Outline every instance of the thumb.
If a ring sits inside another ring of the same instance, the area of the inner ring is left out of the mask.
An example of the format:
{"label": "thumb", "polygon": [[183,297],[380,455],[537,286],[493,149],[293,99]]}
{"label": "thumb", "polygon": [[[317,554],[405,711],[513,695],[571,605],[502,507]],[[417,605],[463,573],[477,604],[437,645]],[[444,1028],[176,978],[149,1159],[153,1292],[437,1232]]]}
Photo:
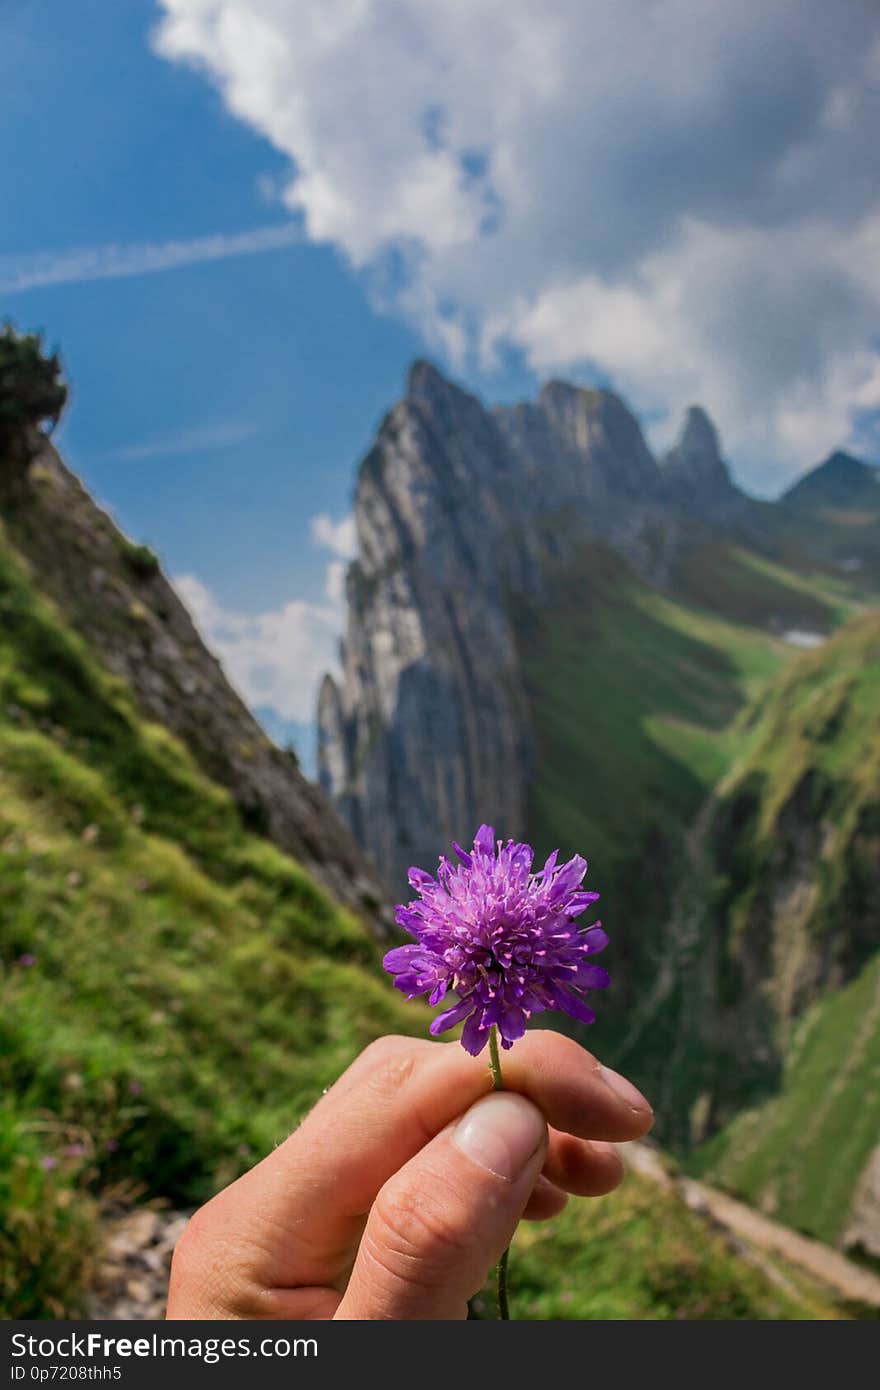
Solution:
{"label": "thumb", "polygon": [[335,1316],[352,1319],[466,1319],[468,1299],[481,1288],[512,1237],[545,1160],[548,1128],[540,1111],[529,1100],[515,1092],[495,1092],[480,1100],[455,1123],[433,1139],[383,1186],[372,1206],[345,1296]]}

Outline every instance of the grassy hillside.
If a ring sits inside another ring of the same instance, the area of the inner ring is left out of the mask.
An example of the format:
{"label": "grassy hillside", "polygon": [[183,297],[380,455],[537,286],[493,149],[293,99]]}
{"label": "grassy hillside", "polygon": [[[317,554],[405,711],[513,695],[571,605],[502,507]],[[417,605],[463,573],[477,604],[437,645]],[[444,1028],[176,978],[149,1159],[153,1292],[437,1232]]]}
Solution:
{"label": "grassy hillside", "polygon": [[[719,945],[719,1003],[742,1035],[762,1025],[768,1031],[768,1062],[759,1089],[773,1098],[733,1120],[700,1154],[697,1165],[715,1178],[778,1211],[784,1219],[831,1240],[842,1233],[856,1180],[880,1137],[880,869],[880,612],[857,618],[818,651],[802,655],[774,682],[752,716],[751,750],[722,791],[712,835],[717,870],[715,931]],[[737,1101],[728,1090],[722,1118]]]}
{"label": "grassy hillside", "polygon": [[[749,719],[750,750],[722,789],[715,833],[718,859],[726,877],[720,905],[727,919],[726,939],[731,960],[748,948],[766,958],[770,945],[777,952],[773,984],[775,1009],[784,1028],[817,981],[841,982],[880,945],[880,610],[857,617],[819,650],[799,655],[769,688]],[[766,942],[766,927],[772,927],[773,942]]]}
{"label": "grassy hillside", "polygon": [[572,1203],[554,1223],[521,1226],[513,1246],[510,1267],[510,1288],[514,1317],[560,1319],[760,1320],[837,1318],[859,1313],[855,1308],[848,1311],[811,1281],[782,1260],[750,1262],[737,1247],[690,1210],[679,1196],[630,1171],[622,1188],[611,1196],[586,1203]]}
{"label": "grassy hillside", "polygon": [[[783,1085],[789,1035],[804,1007],[854,977],[880,943],[880,615],[858,613],[847,585],[819,573],[805,573],[728,545],[691,551],[671,593],[660,593],[639,582],[619,560],[595,550],[558,590],[566,596],[549,621],[526,610],[520,627],[537,743],[530,830],[540,851],[558,846],[586,853],[612,940],[608,961],[613,981],[602,1016],[602,1049],[632,1074],[657,1104],[659,1136],[682,1152]],[[871,1135],[865,1130],[831,1203],[840,1228]],[[799,652],[773,632],[829,632],[855,612],[853,620],[815,651]],[[832,1110],[817,1141],[816,1155],[825,1154],[840,1115]],[[832,1053],[842,1076],[849,1076],[848,1043]],[[781,1208],[804,1225],[802,1205]],[[856,1075],[844,1104],[857,1104]]]}
{"label": "grassy hillside", "polygon": [[690,1169],[729,1189],[783,1221],[830,1242],[838,1240],[846,1226],[851,1199],[861,1173],[880,1136],[880,958],[875,956],[853,982],[814,1005],[795,1025],[787,1047],[779,1093],[763,1104],[741,1113],[690,1159]]}
{"label": "grassy hillside", "polygon": [[743,746],[738,716],[791,656],[794,648],[754,624],[756,617],[776,616],[779,632],[789,627],[830,629],[846,611],[843,601],[794,575],[743,553],[717,547],[712,562],[706,548],[693,557],[680,579],[679,595],[660,592],[639,581],[619,558],[594,548],[558,587],[564,597],[551,616],[523,608],[519,624],[536,744],[529,831],[540,851],[557,847],[584,852],[591,862],[591,885],[603,893],[603,909],[614,930],[613,947],[619,968],[615,998],[627,1004],[650,957],[678,875],[682,833]]}
{"label": "grassy hillside", "polygon": [[21,568],[0,544],[0,1221],[0,1308],[8,1315],[44,1315],[74,1306],[95,1232],[91,1195],[108,1187],[196,1202],[276,1143],[362,1046],[383,1031],[421,1031],[421,1018],[389,988],[379,968],[376,947],[361,924],[329,900],[288,856],[245,833],[229,794],[204,778],[183,747],[162,729],[139,718],[122,684],[105,673],[30,586]]}

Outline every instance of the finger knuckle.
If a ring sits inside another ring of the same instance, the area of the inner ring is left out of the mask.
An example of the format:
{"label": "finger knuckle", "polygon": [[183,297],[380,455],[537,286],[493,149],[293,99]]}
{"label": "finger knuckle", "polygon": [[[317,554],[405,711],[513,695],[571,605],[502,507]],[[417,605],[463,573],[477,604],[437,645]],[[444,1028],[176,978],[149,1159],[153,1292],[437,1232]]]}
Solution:
{"label": "finger knuckle", "polygon": [[444,1188],[430,1192],[407,1185],[399,1185],[380,1194],[376,1201],[368,1229],[371,1254],[390,1273],[405,1280],[432,1283],[441,1278],[444,1271],[465,1259],[472,1245],[472,1236],[466,1225],[455,1219],[456,1204],[450,1201]]}
{"label": "finger knuckle", "polygon": [[262,1292],[236,1242],[229,1237],[227,1221],[215,1197],[191,1216],[175,1247],[172,1258],[169,1287],[174,1298],[198,1299],[199,1306],[213,1309],[211,1315],[237,1318],[261,1316]]}
{"label": "finger knuckle", "polygon": [[362,1055],[366,1072],[374,1086],[383,1093],[394,1093],[408,1082],[416,1066],[418,1047],[413,1039],[398,1035],[388,1035],[372,1042]]}

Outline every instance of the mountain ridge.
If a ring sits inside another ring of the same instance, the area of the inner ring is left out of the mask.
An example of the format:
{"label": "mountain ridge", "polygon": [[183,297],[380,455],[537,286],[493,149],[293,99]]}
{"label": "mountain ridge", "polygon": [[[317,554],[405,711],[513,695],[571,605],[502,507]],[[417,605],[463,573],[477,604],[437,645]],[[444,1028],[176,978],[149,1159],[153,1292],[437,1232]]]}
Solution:
{"label": "mountain ridge", "polygon": [[837,450],[801,477],[783,493],[780,501],[789,507],[808,508],[819,506],[834,506],[838,507],[868,505],[880,511],[880,468],[843,450]]}
{"label": "mountain ridge", "polygon": [[661,588],[675,587],[700,544],[714,545],[718,537],[797,564],[809,553],[810,529],[793,519],[782,545],[780,505],[757,502],[738,489],[723,459],[715,427],[701,407],[690,408],[677,443],[658,461],[650,451],[635,417],[616,393],[550,380],[534,401],[488,408],[422,358],[410,368],[406,395],[387,414],[358,471],[354,508],[358,549],[347,578],[347,624],[341,647],[342,677],[324,680],[318,704],[318,777],[395,894],[403,889],[409,864],[435,858],[438,846],[486,818],[497,819],[512,836],[524,834],[533,742],[510,606],[511,595],[549,606],[548,568],[558,571],[591,544],[601,543],[622,556],[638,575]]}

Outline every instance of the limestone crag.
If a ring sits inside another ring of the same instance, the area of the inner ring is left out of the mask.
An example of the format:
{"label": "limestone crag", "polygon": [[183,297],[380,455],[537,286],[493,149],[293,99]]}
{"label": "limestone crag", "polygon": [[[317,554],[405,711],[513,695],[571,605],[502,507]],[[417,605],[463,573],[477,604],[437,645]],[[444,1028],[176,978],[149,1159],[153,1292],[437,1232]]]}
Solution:
{"label": "limestone crag", "polygon": [[468,837],[486,819],[506,835],[524,834],[530,751],[527,700],[518,663],[511,595],[542,599],[552,571],[593,537],[621,552],[637,570],[662,583],[682,544],[684,499],[654,459],[632,414],[615,394],[550,381],[534,403],[488,409],[425,362],[417,362],[410,371],[406,395],[386,417],[359,471],[355,503],[358,552],[346,579],[348,612],[340,684],[328,676],[319,695],[319,778],[394,893],[403,893],[409,864],[431,865],[444,843]]}
{"label": "limestone crag", "polygon": [[700,406],[692,406],[688,411],[680,434],[676,443],[661,460],[661,468],[667,488],[684,507],[699,508],[702,517],[727,518],[733,513],[743,513],[749,508],[749,501],[734,485],[720,451],[717,431],[705,411]]}

